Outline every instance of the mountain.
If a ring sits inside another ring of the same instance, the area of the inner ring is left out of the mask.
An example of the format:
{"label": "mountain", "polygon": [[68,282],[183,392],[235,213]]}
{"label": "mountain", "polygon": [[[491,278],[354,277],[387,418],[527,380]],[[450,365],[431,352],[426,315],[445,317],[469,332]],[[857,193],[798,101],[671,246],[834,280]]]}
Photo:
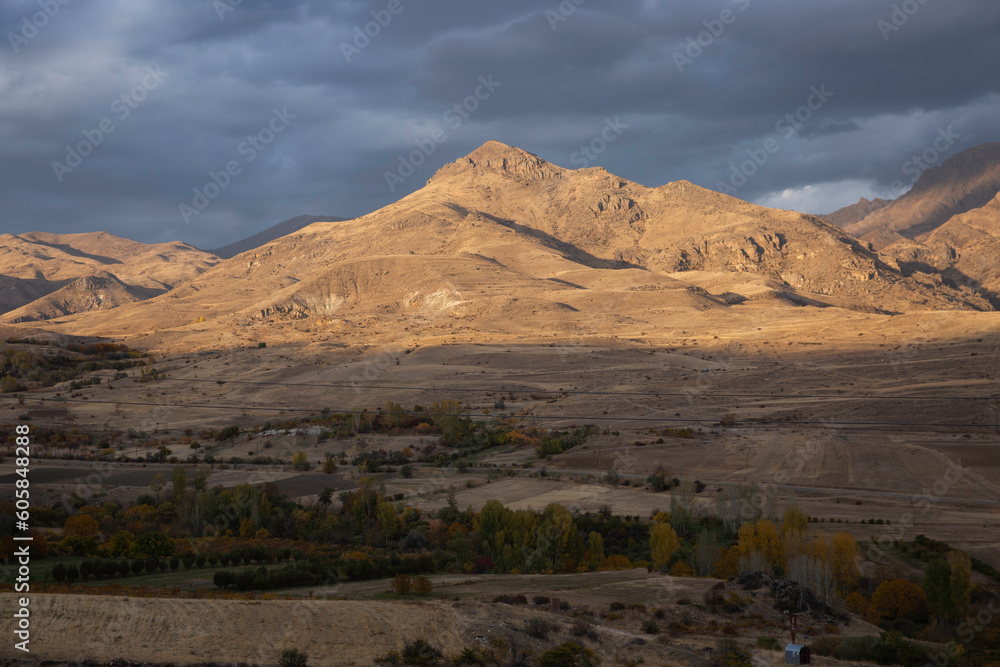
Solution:
{"label": "mountain", "polygon": [[944,161],[940,166],[923,172],[912,190],[890,204],[872,213],[860,221],[843,227],[845,231],[882,249],[902,238],[914,239],[923,234],[929,233],[955,216],[986,205],[1000,192],[1000,143],[987,143],[966,150]]}
{"label": "mountain", "polygon": [[103,232],[61,235],[36,232],[18,235],[5,234],[0,237],[0,316],[7,321],[31,321],[60,317],[84,310],[103,310],[164,293],[180,282],[195,276],[219,262],[219,258],[182,243],[143,244]]}
{"label": "mountain", "polygon": [[324,221],[340,222],[346,219],[343,218],[328,216],[300,215],[276,224],[256,234],[241,240],[208,252],[224,259],[229,259],[239,254],[259,247],[276,239],[293,233],[315,222]]}
{"label": "mountain", "polygon": [[892,255],[904,270],[939,271],[946,282],[955,286],[971,286],[985,295],[996,307],[1000,308],[1000,264],[997,260],[1000,255],[1000,193],[986,205],[955,216],[942,225],[912,241],[904,239],[888,246],[885,250],[886,254]]}
{"label": "mountain", "polygon": [[842,208],[830,214],[817,216],[834,226],[843,229],[849,225],[859,222],[874,212],[885,207],[892,201],[878,198],[871,201],[862,197],[858,203]]}
{"label": "mountain", "polygon": [[775,307],[832,306],[868,312],[944,309],[990,309],[989,303],[969,289],[950,289],[936,276],[913,272],[905,277],[895,265],[850,236],[813,216],[764,208],[681,181],[652,189],[595,168],[567,170],[519,149],[491,141],[466,157],[442,167],[424,188],[384,208],[352,221],[321,221],[217,265],[158,298],[121,307],[99,317],[84,312],[64,322],[72,330],[117,336],[173,329],[176,336],[222,337],[246,327],[308,320],[308,326],[369,341],[392,325],[412,333],[463,329],[521,336],[528,329],[579,335],[612,335],[622,323],[648,322],[651,328],[664,318],[685,317],[684,313],[731,310],[746,301],[773,300]]}

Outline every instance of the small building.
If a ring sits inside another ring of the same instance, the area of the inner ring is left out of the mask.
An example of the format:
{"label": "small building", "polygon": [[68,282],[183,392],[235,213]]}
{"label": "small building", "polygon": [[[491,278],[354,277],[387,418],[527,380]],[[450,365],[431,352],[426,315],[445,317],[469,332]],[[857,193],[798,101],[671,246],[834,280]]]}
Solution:
{"label": "small building", "polygon": [[808,646],[796,644],[788,644],[785,650],[785,663],[791,665],[806,665],[811,664],[811,654]]}

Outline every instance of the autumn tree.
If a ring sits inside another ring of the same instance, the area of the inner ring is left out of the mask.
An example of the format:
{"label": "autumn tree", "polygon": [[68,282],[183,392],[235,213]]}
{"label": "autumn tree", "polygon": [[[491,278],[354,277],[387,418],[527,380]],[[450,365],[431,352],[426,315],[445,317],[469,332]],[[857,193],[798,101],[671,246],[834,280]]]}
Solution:
{"label": "autumn tree", "polygon": [[926,619],[927,613],[927,599],[924,590],[917,584],[904,579],[897,579],[880,583],[871,600],[871,609],[880,618],[892,619],[905,618],[915,621],[922,621]]}
{"label": "autumn tree", "polygon": [[833,535],[830,547],[830,554],[835,586],[842,594],[846,594],[856,586],[861,576],[857,564],[858,547],[855,538],[847,532],[838,532]]}
{"label": "autumn tree", "polygon": [[665,522],[654,521],[650,528],[650,539],[651,563],[654,571],[658,571],[667,564],[670,558],[680,547],[680,541],[673,527]]}
{"label": "autumn tree", "polygon": [[801,509],[796,506],[789,506],[784,513],[782,521],[782,534],[786,536],[793,534],[805,533],[808,529],[808,516]]}
{"label": "autumn tree", "polygon": [[92,516],[88,514],[78,514],[68,517],[63,528],[63,537],[81,537],[86,538],[95,536],[98,532],[100,527],[96,519]]}
{"label": "autumn tree", "polygon": [[747,522],[740,526],[736,548],[738,552],[741,571],[763,571],[772,572],[777,567],[784,567],[784,558],[782,542],[776,525],[771,521],[764,519],[758,519],[754,522]]}

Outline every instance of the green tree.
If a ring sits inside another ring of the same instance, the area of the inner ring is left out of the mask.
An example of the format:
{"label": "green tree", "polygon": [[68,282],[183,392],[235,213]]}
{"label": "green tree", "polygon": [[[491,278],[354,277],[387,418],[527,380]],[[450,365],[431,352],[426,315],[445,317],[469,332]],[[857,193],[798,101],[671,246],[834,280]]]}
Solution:
{"label": "green tree", "polygon": [[149,485],[155,497],[158,504],[160,500],[160,493],[166,484],[166,481],[162,473],[157,473]]}
{"label": "green tree", "polygon": [[939,622],[947,625],[954,609],[954,600],[951,587],[951,567],[945,558],[937,558],[929,563],[925,571],[923,585],[929,608]]}
{"label": "green tree", "polygon": [[172,480],[173,500],[176,506],[181,506],[184,500],[187,486],[187,482],[185,469],[181,466],[175,466],[171,474]]}
{"label": "green tree", "polygon": [[973,587],[972,580],[971,558],[963,552],[951,550],[946,557],[951,569],[950,583],[953,613],[959,618],[968,612]]}
{"label": "green tree", "polygon": [[595,531],[591,531],[588,536],[588,552],[587,563],[588,569],[596,571],[600,568],[604,561],[605,556],[604,549],[604,543],[602,535]]}
{"label": "green tree", "polygon": [[571,533],[577,530],[571,513],[559,504],[553,503],[548,506],[543,516],[543,520],[536,535],[536,552],[542,561],[555,572],[563,571],[563,558],[569,554],[570,539]]}

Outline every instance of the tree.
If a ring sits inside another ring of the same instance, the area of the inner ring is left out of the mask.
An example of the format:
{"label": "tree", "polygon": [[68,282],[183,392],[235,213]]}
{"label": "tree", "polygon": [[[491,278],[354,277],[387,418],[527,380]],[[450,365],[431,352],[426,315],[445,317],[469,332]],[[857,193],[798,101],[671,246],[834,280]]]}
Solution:
{"label": "tree", "polygon": [[654,571],[658,571],[668,562],[670,558],[680,547],[680,541],[673,527],[666,523],[654,521],[650,529],[650,539],[651,562]]}
{"label": "tree", "polygon": [[775,567],[784,567],[784,556],[782,543],[776,526],[773,522],[763,519],[758,519],[754,522],[747,522],[740,526],[738,533],[738,541],[736,548],[738,552],[741,571],[763,571],[772,572]]}
{"label": "tree", "polygon": [[166,481],[162,473],[157,473],[149,485],[155,496],[157,503],[160,501],[160,492],[166,484]]}
{"label": "tree", "polygon": [[293,467],[297,470],[304,471],[309,469],[310,467],[308,462],[306,453],[300,450],[294,454],[291,460]]}
{"label": "tree", "polygon": [[596,570],[600,568],[605,558],[604,549],[604,543],[602,535],[595,531],[591,531],[588,536],[587,565],[589,570]]}
{"label": "tree", "polygon": [[66,579],[67,575],[67,569],[66,565],[62,563],[57,563],[52,569],[51,573],[54,580],[58,583],[62,583]]}
{"label": "tree", "polygon": [[175,547],[173,540],[161,532],[145,533],[138,537],[133,544],[132,549],[132,554],[139,558],[156,557],[168,557],[173,555]]}
{"label": "tree", "polygon": [[413,586],[412,584],[413,591],[420,595],[428,595],[433,589],[433,583],[425,576],[418,576],[413,581]]}
{"label": "tree", "polygon": [[571,533],[577,531],[572,514],[559,504],[553,503],[548,506],[543,516],[543,521],[538,530],[536,537],[536,554],[550,566],[553,571],[558,572],[563,570],[563,557],[569,554],[570,538]]}
{"label": "tree", "polygon": [[131,532],[122,530],[115,533],[103,547],[104,553],[112,557],[128,557],[132,554],[133,542],[133,536]]}
{"label": "tree", "polygon": [[899,618],[905,618],[915,621],[922,621],[926,619],[927,613],[927,600],[925,592],[918,584],[902,579],[896,579],[889,581],[884,581],[877,588],[871,600],[871,610],[880,618],[894,619]]}
{"label": "tree", "polygon": [[944,624],[948,623],[954,608],[954,600],[951,587],[951,567],[945,558],[937,558],[929,563],[925,571],[923,586],[926,595],[928,606],[938,621]]}
{"label": "tree", "polygon": [[695,570],[699,576],[710,576],[713,566],[719,556],[720,550],[718,543],[718,537],[716,533],[710,529],[706,529],[699,536],[695,544],[694,551],[694,560]]}
{"label": "tree", "polygon": [[856,586],[861,577],[856,560],[858,548],[855,538],[847,532],[838,532],[833,535],[831,549],[832,566],[835,585],[838,590],[845,594]]}
{"label": "tree", "polygon": [[782,521],[782,534],[786,535],[806,532],[808,528],[808,516],[801,509],[796,506],[789,506],[784,513]]}
{"label": "tree", "polygon": [[80,576],[80,572],[76,565],[72,564],[66,568],[66,577],[67,581],[71,584],[75,582]]}
{"label": "tree", "polygon": [[182,466],[175,466],[171,474],[172,482],[173,500],[175,505],[179,506],[183,503],[187,486],[186,472]]}
{"label": "tree", "polygon": [[399,531],[399,519],[392,504],[385,501],[379,501],[376,508],[376,512],[382,534],[387,542],[390,540],[395,539]]}
{"label": "tree", "polygon": [[67,537],[73,536],[87,538],[96,535],[100,527],[96,519],[88,514],[79,514],[68,517],[63,528],[63,535]]}
{"label": "tree", "polygon": [[337,469],[336,461],[332,454],[328,453],[326,456],[322,465],[322,471],[326,474],[330,474],[334,473]]}
{"label": "tree", "polygon": [[968,612],[973,586],[972,581],[971,560],[969,556],[962,552],[953,550],[948,553],[946,557],[951,569],[950,583],[953,613],[959,618]]}
{"label": "tree", "polygon": [[408,574],[399,573],[393,579],[392,585],[394,592],[400,594],[407,594],[412,588],[412,583]]}

